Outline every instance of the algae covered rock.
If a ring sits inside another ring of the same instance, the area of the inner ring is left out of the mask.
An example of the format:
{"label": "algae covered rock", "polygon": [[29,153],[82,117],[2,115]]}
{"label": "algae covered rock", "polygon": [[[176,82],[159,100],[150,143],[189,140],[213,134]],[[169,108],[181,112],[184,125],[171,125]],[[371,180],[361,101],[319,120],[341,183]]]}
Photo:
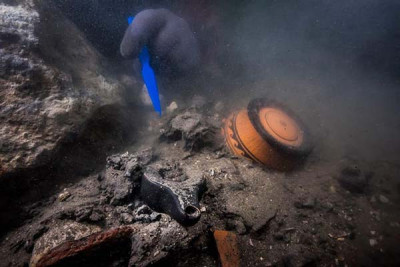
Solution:
{"label": "algae covered rock", "polygon": [[80,31],[71,23],[49,6],[44,7],[8,6],[0,3],[0,88],[0,179],[5,175],[23,169],[32,168],[49,163],[64,140],[70,137],[71,133],[78,132],[82,126],[95,110],[102,106],[121,102],[122,87],[114,80],[106,75],[102,58],[86,40]]}

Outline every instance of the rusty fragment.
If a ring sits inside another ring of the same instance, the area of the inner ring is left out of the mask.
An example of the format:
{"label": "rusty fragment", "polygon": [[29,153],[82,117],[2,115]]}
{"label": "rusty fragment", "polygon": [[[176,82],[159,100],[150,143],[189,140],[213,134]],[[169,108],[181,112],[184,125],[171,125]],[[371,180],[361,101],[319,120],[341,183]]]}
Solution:
{"label": "rusty fragment", "polygon": [[240,267],[240,259],[238,246],[237,239],[237,235],[232,232],[221,230],[217,230],[214,232],[214,236],[219,254],[222,267]]}
{"label": "rusty fragment", "polygon": [[67,266],[68,261],[74,258],[82,258],[83,259],[90,255],[94,252],[107,248],[115,247],[115,245],[129,241],[134,228],[127,226],[120,227],[95,233],[83,238],[78,240],[68,241],[58,246],[51,250],[47,253],[34,265],[35,267],[56,266]]}

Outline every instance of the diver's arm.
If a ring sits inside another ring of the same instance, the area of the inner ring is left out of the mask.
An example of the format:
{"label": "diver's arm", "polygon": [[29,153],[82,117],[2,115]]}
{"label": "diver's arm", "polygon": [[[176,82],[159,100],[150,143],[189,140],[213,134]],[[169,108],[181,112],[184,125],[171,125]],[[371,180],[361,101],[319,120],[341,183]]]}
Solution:
{"label": "diver's arm", "polygon": [[130,25],[126,31],[120,46],[120,51],[123,57],[127,57],[134,58],[138,57],[141,49],[144,45],[148,43],[151,38],[158,33],[165,23],[166,18],[168,10],[162,9],[149,9],[141,12],[137,14],[134,20]]}

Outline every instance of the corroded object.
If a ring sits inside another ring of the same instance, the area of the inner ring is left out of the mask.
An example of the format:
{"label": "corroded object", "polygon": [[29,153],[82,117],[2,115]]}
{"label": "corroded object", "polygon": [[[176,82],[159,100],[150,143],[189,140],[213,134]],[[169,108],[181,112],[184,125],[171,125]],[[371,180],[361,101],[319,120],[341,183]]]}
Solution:
{"label": "corroded object", "polygon": [[159,171],[149,166],[144,173],[141,184],[141,195],[146,204],[156,211],[166,213],[181,224],[192,225],[196,223],[200,218],[201,213],[199,209],[199,199],[205,188],[205,181],[201,173],[186,171],[181,176],[179,181],[167,179],[161,175]]}

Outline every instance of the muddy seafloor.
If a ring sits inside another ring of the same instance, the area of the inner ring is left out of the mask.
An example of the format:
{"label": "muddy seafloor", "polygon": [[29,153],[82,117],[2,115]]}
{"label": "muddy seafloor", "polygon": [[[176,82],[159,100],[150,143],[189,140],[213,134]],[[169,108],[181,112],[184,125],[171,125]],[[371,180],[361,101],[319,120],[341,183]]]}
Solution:
{"label": "muddy seafloor", "polygon": [[[135,145],[116,155],[110,156],[104,164],[104,171],[85,177],[74,183],[62,186],[53,196],[23,208],[32,215],[18,228],[4,236],[0,246],[0,266],[107,266],[221,266],[213,235],[214,230],[228,230],[237,234],[240,253],[240,266],[398,266],[400,262],[399,252],[400,230],[399,197],[400,185],[397,180],[400,166],[390,162],[380,161],[369,162],[346,158],[339,161],[322,160],[318,155],[318,150],[314,151],[302,166],[291,172],[276,172],[232,155],[223,144],[220,128],[224,114],[221,103],[202,103],[196,107],[182,108],[166,114],[160,119],[156,117],[149,119]],[[171,180],[179,185],[180,179],[174,179],[189,171],[200,172],[206,189],[200,200],[201,218],[194,226],[183,226],[164,213],[152,210],[144,203],[140,185],[144,170],[150,166],[164,171]],[[171,128],[171,121],[178,116],[184,119],[179,130]],[[127,166],[131,159],[135,161],[135,168]],[[96,237],[98,233],[106,233],[107,238]],[[86,238],[92,234],[98,239],[90,241]]]}

